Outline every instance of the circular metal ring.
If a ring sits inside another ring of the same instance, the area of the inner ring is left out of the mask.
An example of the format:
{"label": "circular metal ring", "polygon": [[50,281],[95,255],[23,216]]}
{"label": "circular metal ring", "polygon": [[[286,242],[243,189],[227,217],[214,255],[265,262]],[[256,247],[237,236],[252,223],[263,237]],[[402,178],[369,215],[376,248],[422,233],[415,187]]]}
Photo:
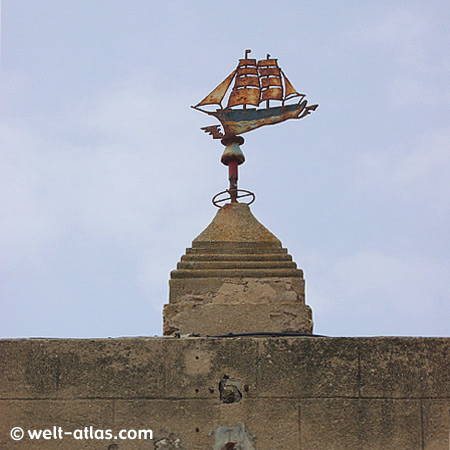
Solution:
{"label": "circular metal ring", "polygon": [[[232,199],[231,190],[226,190],[221,192],[217,194],[212,198],[212,202],[216,207],[221,208],[225,205],[221,206],[220,204]],[[248,202],[242,202],[245,204],[249,205],[253,203],[255,201],[256,197],[254,193],[250,191],[241,189],[237,189],[233,191],[235,191],[237,195],[236,194],[236,199],[242,198],[245,197],[252,197],[250,201]],[[218,198],[222,195],[227,195],[227,196],[223,198]]]}

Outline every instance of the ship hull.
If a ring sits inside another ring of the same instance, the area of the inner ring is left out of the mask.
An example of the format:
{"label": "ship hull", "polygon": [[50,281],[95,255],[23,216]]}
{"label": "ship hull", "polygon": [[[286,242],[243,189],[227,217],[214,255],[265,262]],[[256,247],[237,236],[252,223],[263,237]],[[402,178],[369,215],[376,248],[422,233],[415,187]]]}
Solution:
{"label": "ship hull", "polygon": [[277,107],[256,109],[237,110],[223,109],[207,113],[214,116],[223,124],[225,136],[238,135],[266,125],[276,124],[289,119],[299,119],[304,117],[316,109],[318,105],[307,106],[307,101],[303,100],[301,103]]}

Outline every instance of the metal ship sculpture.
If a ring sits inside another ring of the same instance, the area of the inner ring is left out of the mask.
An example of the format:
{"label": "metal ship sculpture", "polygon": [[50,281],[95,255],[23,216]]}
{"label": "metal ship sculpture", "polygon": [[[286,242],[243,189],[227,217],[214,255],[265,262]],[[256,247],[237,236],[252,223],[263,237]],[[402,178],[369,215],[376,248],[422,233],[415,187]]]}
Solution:
{"label": "metal ship sculpture", "polygon": [[[246,160],[240,147],[245,141],[240,135],[265,125],[270,125],[283,122],[289,119],[301,119],[317,109],[317,104],[308,106],[305,94],[298,93],[279,66],[277,60],[267,55],[266,59],[260,60],[252,59],[247,56],[252,50],[246,50],[244,58],[239,60],[238,66],[232,73],[198,104],[192,108],[217,118],[221,123],[223,131],[218,124],[201,128],[215,139],[221,139],[222,144],[226,147],[221,159],[222,163],[228,166],[230,186],[227,190],[215,195],[212,200],[215,206],[222,208],[221,204],[229,200],[233,203],[238,203],[237,198],[252,197],[248,205],[254,201],[255,195],[251,192],[237,188],[238,172],[238,166]],[[271,106],[270,101],[278,101],[278,106]],[[227,106],[223,107],[222,102],[227,96]],[[233,81],[234,85],[228,97],[228,92]]]}
{"label": "metal ship sculpture", "polygon": [[[217,118],[223,126],[223,133],[218,125],[201,128],[217,139],[232,136],[236,136],[260,127],[266,125],[279,123],[289,119],[300,119],[308,115],[318,107],[318,105],[308,106],[304,94],[298,93],[279,66],[277,60],[267,55],[266,59],[257,61],[247,57],[251,50],[246,50],[244,59],[240,59],[237,68],[205,98],[193,108]],[[222,103],[234,79],[234,85],[228,98],[227,106],[223,108]],[[218,109],[211,111],[200,108],[211,105],[219,105]],[[282,102],[277,107],[270,106],[271,101]],[[298,101],[295,103],[285,103],[293,99]]]}

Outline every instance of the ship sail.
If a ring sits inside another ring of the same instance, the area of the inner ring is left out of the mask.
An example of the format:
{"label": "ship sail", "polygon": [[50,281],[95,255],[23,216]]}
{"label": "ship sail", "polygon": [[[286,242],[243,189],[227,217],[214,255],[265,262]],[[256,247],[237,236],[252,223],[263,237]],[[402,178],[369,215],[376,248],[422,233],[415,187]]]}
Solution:
{"label": "ship sail", "polygon": [[298,97],[304,97],[304,94],[298,93],[284,73],[278,65],[277,59],[270,58],[268,54],[266,59],[260,60],[246,58],[240,59],[237,68],[209,94],[199,103],[195,107],[207,105],[219,105],[222,109],[222,102],[234,78],[236,80],[228,100],[227,109],[240,105],[249,105],[258,106],[265,101],[274,100],[283,101]]}
{"label": "ship sail", "polygon": [[227,91],[236,73],[235,69],[222,83],[218,86],[206,97],[199,103],[195,106],[209,105],[214,104],[221,106],[221,102]]}
{"label": "ship sail", "polygon": [[227,108],[239,105],[251,105],[258,106],[260,102],[260,84],[258,76],[258,72],[256,63],[256,59],[240,59],[236,72],[236,80],[228,101]]}
{"label": "ship sail", "polygon": [[304,94],[301,94],[297,92],[286,76],[282,70],[281,72],[284,80],[285,88],[284,100],[290,99],[295,97],[300,96],[304,97]]}
{"label": "ship sail", "polygon": [[261,94],[260,103],[267,100],[283,100],[283,89],[281,79],[281,72],[279,68],[277,63],[277,59],[266,59],[258,61],[258,71],[261,82]]}

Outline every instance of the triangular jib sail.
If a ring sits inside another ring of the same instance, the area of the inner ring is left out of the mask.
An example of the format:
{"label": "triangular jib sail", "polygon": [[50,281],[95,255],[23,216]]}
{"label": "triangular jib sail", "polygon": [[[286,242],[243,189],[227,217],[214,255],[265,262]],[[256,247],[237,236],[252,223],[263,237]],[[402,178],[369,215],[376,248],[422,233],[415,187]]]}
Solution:
{"label": "triangular jib sail", "polygon": [[303,94],[301,94],[297,92],[286,76],[283,71],[281,71],[283,78],[285,87],[284,98],[283,100],[287,100],[298,96],[302,97],[306,96]]}
{"label": "triangular jib sail", "polygon": [[215,104],[221,106],[221,102],[225,95],[236,73],[235,69],[222,83],[218,86],[206,97],[198,104],[197,103],[196,107],[204,105],[208,105]]}

